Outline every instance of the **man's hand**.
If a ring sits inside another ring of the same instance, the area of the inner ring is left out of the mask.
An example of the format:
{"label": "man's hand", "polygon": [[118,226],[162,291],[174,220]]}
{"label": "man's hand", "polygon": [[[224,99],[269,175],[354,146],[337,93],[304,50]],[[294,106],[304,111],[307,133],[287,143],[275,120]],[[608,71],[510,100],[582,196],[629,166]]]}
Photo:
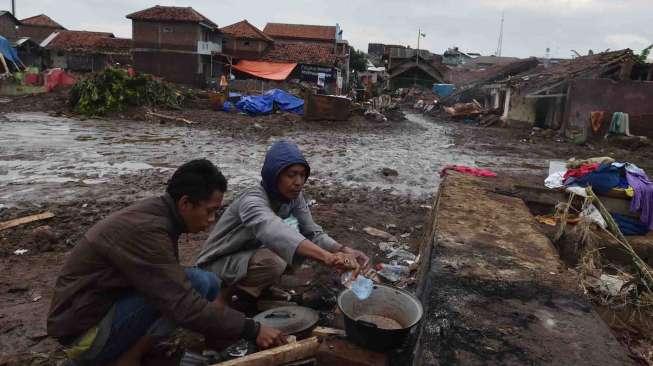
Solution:
{"label": "man's hand", "polygon": [[360,270],[360,267],[356,259],[353,255],[341,252],[337,252],[329,255],[328,260],[324,263],[330,266],[335,268],[341,272],[353,271],[357,275]]}
{"label": "man's hand", "polygon": [[256,342],[257,346],[261,349],[265,349],[282,345],[287,343],[287,337],[280,331],[274,328],[269,327],[261,324],[258,336],[257,335]]}
{"label": "man's hand", "polygon": [[348,254],[353,255],[356,259],[361,268],[365,268],[369,263],[370,260],[369,257],[362,252],[358,250],[345,246],[344,245],[341,251],[344,253]]}

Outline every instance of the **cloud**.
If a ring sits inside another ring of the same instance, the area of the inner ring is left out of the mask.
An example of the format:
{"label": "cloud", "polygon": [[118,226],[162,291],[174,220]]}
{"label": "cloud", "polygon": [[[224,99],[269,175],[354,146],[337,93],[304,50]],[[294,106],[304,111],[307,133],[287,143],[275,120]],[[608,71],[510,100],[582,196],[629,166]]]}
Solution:
{"label": "cloud", "polygon": [[630,48],[637,51],[647,47],[653,43],[649,38],[640,35],[634,34],[613,34],[605,37],[606,44],[610,45],[612,49],[617,49]]}

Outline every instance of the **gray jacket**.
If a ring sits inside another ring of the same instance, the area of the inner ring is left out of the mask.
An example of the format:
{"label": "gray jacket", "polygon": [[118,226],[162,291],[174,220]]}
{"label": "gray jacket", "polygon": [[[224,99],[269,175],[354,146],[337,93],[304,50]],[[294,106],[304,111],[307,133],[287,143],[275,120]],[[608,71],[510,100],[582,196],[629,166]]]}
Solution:
{"label": "gray jacket", "polygon": [[[246,191],[234,201],[224,213],[214,227],[203,247],[197,260],[197,265],[202,268],[209,269],[216,273],[229,285],[233,285],[246,275],[249,261],[255,250],[262,247],[268,248],[277,254],[287,263],[292,263],[298,246],[303,240],[308,239],[329,252],[334,252],[336,245],[336,241],[328,236],[319,225],[314,222],[302,191],[298,198],[288,203],[279,204],[270,200],[264,188],[259,185]],[[282,221],[292,215],[299,223],[299,231]]]}

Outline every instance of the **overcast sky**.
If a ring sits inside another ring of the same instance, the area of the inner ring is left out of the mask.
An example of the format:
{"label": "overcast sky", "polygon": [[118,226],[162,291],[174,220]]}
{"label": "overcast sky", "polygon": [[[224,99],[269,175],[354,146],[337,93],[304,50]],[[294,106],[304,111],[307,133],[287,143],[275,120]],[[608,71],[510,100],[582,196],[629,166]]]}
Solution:
{"label": "overcast sky", "polygon": [[[45,13],[68,29],[108,31],[120,37],[131,37],[131,23],[124,15],[155,5],[191,6],[221,26],[227,25],[245,19],[261,28],[268,22],[304,23],[330,25],[339,23],[344,30],[343,36],[355,47],[367,51],[367,44],[371,42],[417,46],[417,36],[419,27],[427,36],[420,41],[420,47],[441,54],[447,47],[458,46],[462,50],[490,55],[496,51],[500,26],[501,12],[505,12],[503,55],[520,57],[544,56],[549,46],[552,57],[570,57],[572,48],[584,54],[590,49],[597,50],[631,48],[638,52],[653,42],[653,0],[372,0],[322,0],[316,1],[282,0],[269,1],[255,0],[160,0],[16,0],[18,19],[38,14]],[[11,0],[0,0],[10,9]]]}

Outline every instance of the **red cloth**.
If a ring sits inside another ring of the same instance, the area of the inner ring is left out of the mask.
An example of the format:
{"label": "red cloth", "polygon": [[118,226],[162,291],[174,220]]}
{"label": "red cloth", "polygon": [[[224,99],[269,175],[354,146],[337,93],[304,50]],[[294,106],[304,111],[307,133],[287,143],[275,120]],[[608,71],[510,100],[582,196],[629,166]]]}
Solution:
{"label": "red cloth", "polygon": [[30,85],[34,86],[41,85],[42,83],[40,79],[40,75],[38,74],[27,74],[26,76],[25,74],[24,83],[26,85]]}
{"label": "red cloth", "polygon": [[441,171],[440,175],[441,177],[445,176],[448,170],[452,170],[463,173],[469,175],[481,177],[496,177],[497,174],[489,170],[485,169],[456,165],[446,165]]}
{"label": "red cloth", "polygon": [[596,164],[587,164],[583,165],[579,168],[568,169],[565,173],[563,177],[563,181],[564,181],[569,177],[581,177],[588,174],[597,169],[600,165],[599,163],[594,163]]}
{"label": "red cloth", "polygon": [[68,74],[61,68],[55,68],[57,69],[52,69],[48,71],[45,77],[45,85],[48,92],[50,92],[60,85],[65,86],[71,86],[76,83],[76,79],[72,76]]}

